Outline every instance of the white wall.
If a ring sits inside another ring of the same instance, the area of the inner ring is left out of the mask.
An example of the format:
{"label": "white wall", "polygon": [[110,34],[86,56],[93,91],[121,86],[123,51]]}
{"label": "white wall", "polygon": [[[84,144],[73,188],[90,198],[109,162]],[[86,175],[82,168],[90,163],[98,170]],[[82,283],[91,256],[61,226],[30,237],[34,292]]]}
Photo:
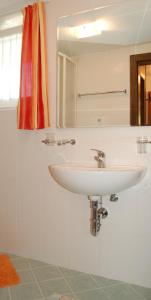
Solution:
{"label": "white wall", "polygon": [[16,188],[16,123],[14,111],[1,110],[0,113],[0,247],[3,248],[8,248],[9,250],[11,247],[14,252],[16,248],[17,228],[17,216],[16,211],[17,207]]}
{"label": "white wall", "polygon": [[[56,0],[47,4],[47,11],[49,83],[49,92],[51,103],[51,111],[52,127],[51,131],[55,131],[57,137],[74,137],[78,143],[74,146],[69,145],[62,147],[48,147],[40,143],[46,131],[28,132],[20,132],[15,130],[15,111],[0,112],[0,138],[1,142],[0,153],[1,160],[0,177],[1,182],[0,211],[0,228],[1,232],[0,245],[1,249],[71,268],[129,282],[151,287],[151,241],[150,237],[151,223],[150,213],[151,209],[151,182],[150,178],[151,168],[151,146],[149,145],[147,154],[137,154],[136,147],[136,136],[144,135],[150,136],[150,128],[107,128],[85,129],[55,129],[56,69],[56,20],[58,16],[70,14],[76,11],[107,3],[109,1],[87,0],[77,0],[76,2],[67,0]],[[89,232],[89,204],[86,196],[82,196],[70,193],[55,183],[48,173],[48,165],[65,160],[92,160],[94,154],[89,150],[93,147],[99,148],[105,151],[107,163],[127,163],[147,165],[148,171],[145,178],[139,185],[119,194],[119,200],[116,204],[104,199],[104,206],[109,210],[109,217],[103,223],[100,234],[96,238],[91,236]]]}

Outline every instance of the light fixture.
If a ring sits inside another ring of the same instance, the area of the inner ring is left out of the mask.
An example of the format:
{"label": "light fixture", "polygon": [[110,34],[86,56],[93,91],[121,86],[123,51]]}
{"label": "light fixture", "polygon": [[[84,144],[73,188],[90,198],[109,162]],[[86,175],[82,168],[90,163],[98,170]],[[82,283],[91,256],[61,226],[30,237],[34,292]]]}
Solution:
{"label": "light fixture", "polygon": [[102,31],[108,30],[109,26],[109,24],[104,20],[97,20],[97,21],[73,27],[74,33],[75,36],[80,39],[80,38],[84,38],[94,36],[99,35],[103,32]]}

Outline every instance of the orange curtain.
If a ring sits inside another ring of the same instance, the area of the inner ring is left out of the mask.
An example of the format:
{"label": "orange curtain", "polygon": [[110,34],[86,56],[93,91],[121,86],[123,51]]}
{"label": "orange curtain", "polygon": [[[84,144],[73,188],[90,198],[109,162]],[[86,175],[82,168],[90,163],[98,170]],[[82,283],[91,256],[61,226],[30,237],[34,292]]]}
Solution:
{"label": "orange curtain", "polygon": [[49,118],[48,95],[47,69],[46,52],[45,14],[43,1],[29,6],[24,9],[24,15],[23,32],[22,45],[21,68],[20,91],[20,97],[18,107],[18,129],[24,129],[28,130],[39,129],[45,128],[50,126]]}

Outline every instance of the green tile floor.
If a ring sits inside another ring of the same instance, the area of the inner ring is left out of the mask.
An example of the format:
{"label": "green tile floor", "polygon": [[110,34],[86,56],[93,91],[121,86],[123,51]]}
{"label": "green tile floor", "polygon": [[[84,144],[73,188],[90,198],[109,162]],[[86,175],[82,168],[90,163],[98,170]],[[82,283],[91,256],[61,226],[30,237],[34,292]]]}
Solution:
{"label": "green tile floor", "polygon": [[94,275],[90,275],[72,270],[67,269],[56,266],[51,265],[38,261],[24,258],[13,255],[9,255],[12,262],[15,267],[21,278],[21,283],[15,286],[7,288],[0,288],[0,300],[151,300],[151,289],[133,285],[127,284],[119,281],[108,279]]}

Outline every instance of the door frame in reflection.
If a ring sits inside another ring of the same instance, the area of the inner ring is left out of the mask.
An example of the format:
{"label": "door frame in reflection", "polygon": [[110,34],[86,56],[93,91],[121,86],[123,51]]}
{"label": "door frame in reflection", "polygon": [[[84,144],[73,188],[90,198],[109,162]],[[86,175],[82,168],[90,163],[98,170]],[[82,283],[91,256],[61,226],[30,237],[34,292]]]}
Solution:
{"label": "door frame in reflection", "polygon": [[142,76],[140,76],[139,72],[139,68],[140,66],[144,66],[151,65],[151,53],[143,53],[145,54],[141,54],[131,55],[130,58],[130,125],[133,126],[151,126],[151,117],[148,111],[148,115],[147,116],[148,106],[150,106],[150,103],[148,102],[148,105],[145,105],[146,101],[150,101],[148,100],[150,99],[144,99],[145,93],[144,91],[145,87],[145,79],[143,80]]}

